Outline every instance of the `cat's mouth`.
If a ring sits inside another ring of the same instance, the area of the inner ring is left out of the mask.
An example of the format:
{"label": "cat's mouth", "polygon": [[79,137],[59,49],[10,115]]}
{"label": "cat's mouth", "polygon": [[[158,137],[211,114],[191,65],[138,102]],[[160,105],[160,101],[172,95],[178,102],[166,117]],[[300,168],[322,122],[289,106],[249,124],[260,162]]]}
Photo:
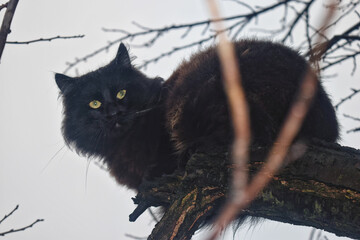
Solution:
{"label": "cat's mouth", "polygon": [[116,131],[124,129],[129,123],[129,121],[118,120],[114,120],[110,125],[110,131],[114,131],[114,130]]}
{"label": "cat's mouth", "polygon": [[142,110],[136,111],[130,113],[125,116],[120,117],[116,117],[112,119],[107,122],[110,133],[118,133],[118,131],[123,131],[129,127],[134,120],[135,119],[144,115],[152,111],[152,110],[156,108],[154,107],[150,108],[147,108]]}

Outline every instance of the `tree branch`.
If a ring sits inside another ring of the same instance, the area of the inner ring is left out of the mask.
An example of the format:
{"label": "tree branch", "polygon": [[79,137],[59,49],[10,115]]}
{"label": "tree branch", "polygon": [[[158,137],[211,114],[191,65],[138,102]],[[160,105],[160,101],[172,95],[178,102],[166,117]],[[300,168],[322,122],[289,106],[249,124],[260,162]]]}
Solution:
{"label": "tree branch", "polygon": [[53,40],[60,39],[71,39],[78,38],[82,38],[86,35],[76,35],[72,36],[59,36],[48,38],[41,38],[33,40],[25,41],[7,41],[6,44],[29,44],[39,42],[49,41],[49,42]]}
{"label": "tree branch", "polygon": [[[0,236],[4,236],[13,233],[27,230],[27,229],[31,228],[36,224],[39,222],[41,222],[45,220],[43,219],[37,219],[37,220],[30,224],[30,225],[20,228],[16,229],[12,229],[4,232],[0,232]],[[18,204],[10,213],[6,215],[0,220],[0,224],[2,223],[16,211],[18,210],[19,206]]]}
{"label": "tree branch", "polygon": [[7,8],[8,3],[4,3],[6,4],[1,4],[0,7],[0,12],[3,8]]}
{"label": "tree branch", "polygon": [[0,29],[0,61],[1,59],[1,58],[5,45],[8,34],[11,32],[10,28],[11,24],[15,11],[17,5],[19,0],[10,0],[7,4],[7,9],[4,16],[1,28]]}
{"label": "tree branch", "polygon": [[[122,41],[129,40],[131,41],[136,38],[142,36],[146,36],[152,34],[156,35],[148,41],[140,45],[136,45],[139,47],[150,47],[162,36],[164,36],[164,34],[174,30],[179,30],[184,29],[186,30],[201,26],[204,26],[207,31],[209,24],[213,22],[226,21],[232,21],[241,19],[246,20],[242,23],[246,24],[259,15],[268,12],[284,5],[290,2],[298,2],[295,0],[283,0],[262,8],[254,12],[254,10],[247,14],[243,14],[231,16],[230,17],[209,19],[206,20],[183,24],[175,24],[167,26],[160,28],[149,28],[135,23],[142,31],[131,33],[127,31],[120,29],[110,29],[104,28],[103,30],[107,32],[118,32],[125,35],[115,40],[109,42],[104,46],[80,58],[76,58],[74,62],[67,62],[67,68],[63,71],[66,73],[78,64],[84,62],[102,52],[107,51],[111,47],[116,44]],[[201,45],[204,39],[187,45],[161,54],[159,56],[145,62],[142,66],[146,66],[149,62],[156,62],[160,59],[173,53],[177,51],[182,50],[191,46]],[[214,36],[210,38],[214,40]]]}
{"label": "tree branch", "polygon": [[310,7],[314,2],[316,0],[310,0],[305,6],[303,10],[299,13],[297,15],[293,22],[291,24],[288,31],[281,41],[284,42],[291,36],[293,30],[297,24],[299,20],[303,17],[303,15],[308,13]]}
{"label": "tree branch", "polygon": [[360,127],[356,127],[358,128],[351,129],[345,132],[348,133],[355,132],[359,132],[360,131]]}
{"label": "tree branch", "polygon": [[3,217],[4,218],[0,220],[0,224],[4,221],[10,216],[17,210],[18,210],[19,205],[15,205],[17,206],[8,214]]}
{"label": "tree branch", "polygon": [[340,105],[349,100],[354,96],[360,92],[360,89],[352,89],[354,88],[350,89],[353,91],[351,94],[344,98],[340,100],[340,102],[335,105],[335,109],[337,110],[338,109]]}
{"label": "tree branch", "polygon": [[345,114],[342,115],[345,117],[356,121],[360,121],[360,118],[358,118]]}
{"label": "tree branch", "polygon": [[[280,172],[247,209],[242,211],[241,215],[261,217],[298,225],[313,226],[339,235],[357,239],[360,237],[360,220],[359,216],[360,208],[360,151],[346,147],[342,147],[336,144],[329,144],[318,141],[314,141],[312,145],[308,145],[306,153],[298,160],[290,164]],[[137,203],[146,202],[156,206],[162,205],[168,209],[148,239],[164,240],[173,239],[189,239],[202,223],[207,222],[211,219],[224,201],[228,193],[229,174],[232,168],[228,153],[222,149],[216,149],[211,153],[196,153],[190,159],[186,167],[186,173],[176,173],[171,176],[165,176],[151,183],[147,182],[142,184],[139,192],[135,199]],[[250,172],[253,176],[263,164],[264,159],[269,149],[251,149],[251,161],[249,165]]]}
{"label": "tree branch", "polygon": [[27,229],[31,228],[36,224],[39,222],[41,222],[45,220],[43,219],[38,219],[29,225],[22,228],[16,229],[12,229],[8,231],[0,233],[0,236],[3,236],[13,233],[27,230]]}

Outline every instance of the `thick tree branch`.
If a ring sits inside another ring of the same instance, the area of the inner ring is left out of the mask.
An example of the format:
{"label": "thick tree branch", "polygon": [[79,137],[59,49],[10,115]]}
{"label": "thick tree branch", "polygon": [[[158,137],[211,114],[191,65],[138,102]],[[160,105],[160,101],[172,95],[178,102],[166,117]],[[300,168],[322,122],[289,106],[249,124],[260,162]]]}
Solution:
{"label": "thick tree branch", "polygon": [[[311,226],[331,232],[341,236],[345,236],[356,239],[360,238],[360,179],[360,151],[346,147],[316,141],[308,147],[306,152],[301,158],[285,167],[261,193],[258,197],[247,209],[242,211],[242,215],[256,216],[293,224]],[[155,206],[167,206],[167,211],[148,239],[190,239],[193,234],[203,222],[207,221],[217,213],[228,192],[228,179],[232,166],[229,159],[229,153],[218,148],[212,153],[198,153],[193,155],[186,166],[186,174],[179,173],[161,178],[151,183],[147,182],[142,185],[139,193],[135,199],[137,203],[145,202]],[[268,149],[252,149],[251,154],[250,172],[254,174],[262,165]]]}
{"label": "thick tree branch", "polygon": [[1,28],[0,29],[0,61],[5,45],[8,34],[11,32],[10,28],[11,24],[15,11],[16,7],[18,3],[18,0],[10,0],[7,4],[7,9],[4,16]]}

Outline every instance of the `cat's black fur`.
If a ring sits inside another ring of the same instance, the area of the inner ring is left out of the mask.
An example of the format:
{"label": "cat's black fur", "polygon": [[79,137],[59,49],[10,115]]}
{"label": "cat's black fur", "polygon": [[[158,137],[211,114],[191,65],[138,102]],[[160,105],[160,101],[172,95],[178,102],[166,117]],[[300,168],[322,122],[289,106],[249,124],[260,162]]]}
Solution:
{"label": "cat's black fur", "polygon": [[[144,177],[153,177],[172,172],[178,165],[178,161],[185,163],[189,154],[197,149],[205,150],[220,145],[229,145],[232,140],[232,129],[229,117],[226,97],[223,89],[220,65],[215,48],[211,47],[192,56],[189,60],[182,63],[167,81],[157,78],[148,78],[132,65],[126,47],[121,43],[115,59],[106,66],[82,76],[73,78],[60,74],[54,76],[60,89],[64,105],[63,135],[69,146],[73,147],[80,153],[88,157],[93,156],[100,157],[107,165],[111,173],[119,183],[136,190]],[[245,91],[250,111],[252,136],[252,143],[262,146],[272,144],[282,124],[308,66],[307,62],[296,52],[282,45],[266,41],[244,40],[235,43],[236,52],[240,67]],[[338,137],[338,126],[334,110],[328,97],[320,83],[316,96],[297,138],[304,139],[317,138],[334,143]],[[103,103],[99,109],[89,108],[89,101],[98,100]],[[117,92],[126,88],[126,97],[120,100],[116,98]]]}

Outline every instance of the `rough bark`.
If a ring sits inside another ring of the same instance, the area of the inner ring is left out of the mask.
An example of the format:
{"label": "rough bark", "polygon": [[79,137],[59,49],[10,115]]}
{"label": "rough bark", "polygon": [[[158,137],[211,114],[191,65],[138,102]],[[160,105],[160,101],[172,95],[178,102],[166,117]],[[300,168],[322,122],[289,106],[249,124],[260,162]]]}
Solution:
{"label": "rough bark", "polygon": [[[315,142],[308,146],[302,157],[291,163],[275,176],[270,184],[246,210],[241,213],[240,220],[244,216],[255,216],[293,224],[310,226],[332,232],[337,235],[360,239],[360,151],[354,149],[333,144],[327,144],[319,142]],[[148,206],[166,206],[166,212],[151,234],[148,239],[164,240],[173,239],[189,239],[202,224],[209,221],[218,212],[221,205],[225,200],[228,187],[228,180],[231,169],[229,162],[229,154],[222,149],[217,149],[210,153],[194,153],[188,162],[185,172],[178,172],[170,176],[165,176],[152,182],[144,182],[134,201],[138,206],[130,218],[133,222]],[[251,153],[251,162],[249,166],[250,174],[256,172],[263,163],[267,149],[253,149]]]}

